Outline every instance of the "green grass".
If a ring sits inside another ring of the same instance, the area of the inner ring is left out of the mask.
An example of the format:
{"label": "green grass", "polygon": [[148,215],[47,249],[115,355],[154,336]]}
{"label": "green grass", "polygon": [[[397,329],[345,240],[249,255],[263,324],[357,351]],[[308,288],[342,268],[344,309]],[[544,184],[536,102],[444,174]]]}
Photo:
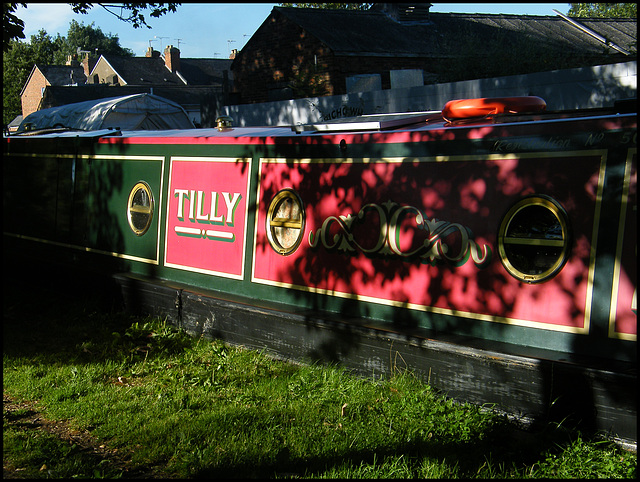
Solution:
{"label": "green grass", "polygon": [[492,411],[445,399],[406,371],[397,370],[390,380],[365,380],[351,375],[341,368],[287,363],[253,351],[215,341],[192,338],[157,319],[132,317],[106,308],[96,300],[84,297],[82,303],[45,294],[34,300],[25,292],[12,295],[4,320],[3,393],[15,400],[36,402],[41,417],[67,424],[71,430],[90,434],[96,445],[106,447],[114,457],[96,454],[48,432],[29,428],[26,413],[5,411],[3,426],[3,458],[5,467],[20,468],[16,476],[33,478],[100,477],[115,478],[138,473],[185,478],[215,477],[322,478],[592,478],[636,478],[637,455],[621,450],[610,442],[589,440],[561,426],[549,426],[533,434],[521,433]]}
{"label": "green grass", "polygon": [[70,477],[93,478],[120,478],[122,471],[113,467],[109,460],[100,459],[83,450],[76,445],[63,442],[55,435],[33,431],[17,430],[10,428],[5,424],[3,428],[3,439],[5,468],[8,460],[13,467],[23,469],[15,473],[22,478],[65,478]]}

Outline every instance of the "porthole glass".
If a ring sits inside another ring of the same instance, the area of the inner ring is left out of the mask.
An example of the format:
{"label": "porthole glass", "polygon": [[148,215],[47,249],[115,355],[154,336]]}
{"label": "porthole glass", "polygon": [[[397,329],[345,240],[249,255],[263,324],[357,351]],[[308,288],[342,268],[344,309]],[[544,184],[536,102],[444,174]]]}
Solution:
{"label": "porthole glass", "polygon": [[297,194],[288,188],[279,192],[273,199],[270,204],[267,215],[266,226],[267,236],[270,244],[274,250],[280,254],[285,255],[292,253],[300,244],[304,231],[304,225],[305,219],[304,214],[303,203]]}
{"label": "porthole glass", "polygon": [[500,225],[498,236],[498,250],[501,261],[506,270],[513,276],[522,281],[530,283],[539,283],[552,278],[562,269],[569,255],[571,246],[571,238],[567,214],[560,204],[549,196],[535,195],[523,199],[517,203],[507,212]]}
{"label": "porthole glass", "polygon": [[136,184],[131,191],[129,196],[127,213],[129,225],[132,230],[136,235],[141,236],[146,233],[150,226],[153,217],[154,207],[154,201],[151,189],[146,183],[141,181]]}

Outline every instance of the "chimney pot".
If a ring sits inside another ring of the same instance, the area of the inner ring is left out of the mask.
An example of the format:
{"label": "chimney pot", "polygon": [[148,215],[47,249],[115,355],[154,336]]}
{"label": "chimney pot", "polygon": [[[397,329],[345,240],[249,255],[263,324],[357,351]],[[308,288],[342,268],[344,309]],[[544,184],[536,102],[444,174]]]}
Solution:
{"label": "chimney pot", "polygon": [[75,55],[69,55],[67,56],[66,65],[69,66],[76,67],[80,65],[79,61],[78,63],[77,56]]}
{"label": "chimney pot", "polygon": [[90,83],[89,79],[90,75],[91,72],[97,62],[96,58],[90,57],[88,53],[87,52],[81,62],[84,72],[84,73],[87,79],[87,83]]}
{"label": "chimney pot", "polygon": [[164,58],[166,67],[173,73],[180,70],[180,51],[172,45],[168,45],[165,49],[164,54]]}
{"label": "chimney pot", "polygon": [[148,48],[145,54],[145,57],[150,58],[159,58],[161,54],[157,51],[155,49],[154,51],[152,47],[148,47]]}

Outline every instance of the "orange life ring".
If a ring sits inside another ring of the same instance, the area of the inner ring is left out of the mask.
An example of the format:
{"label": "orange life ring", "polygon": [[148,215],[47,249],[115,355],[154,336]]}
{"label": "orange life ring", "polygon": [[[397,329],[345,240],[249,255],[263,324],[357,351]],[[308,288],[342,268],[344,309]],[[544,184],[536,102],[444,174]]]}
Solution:
{"label": "orange life ring", "polygon": [[546,103],[542,98],[535,96],[519,96],[517,97],[506,97],[469,99],[453,100],[446,103],[442,111],[443,118],[448,121],[459,119],[466,119],[476,117],[484,117],[490,115],[506,113],[538,112],[546,109]]}

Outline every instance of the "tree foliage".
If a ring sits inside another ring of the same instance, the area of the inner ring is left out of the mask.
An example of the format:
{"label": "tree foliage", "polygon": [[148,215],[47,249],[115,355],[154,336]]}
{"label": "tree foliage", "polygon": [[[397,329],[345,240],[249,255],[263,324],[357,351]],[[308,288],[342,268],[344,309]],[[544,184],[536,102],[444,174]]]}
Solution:
{"label": "tree foliage", "polygon": [[118,35],[104,34],[100,28],[95,26],[95,21],[88,25],[72,20],[69,27],[67,37],[59,37],[58,47],[54,55],[53,64],[64,64],[68,55],[75,55],[79,50],[88,51],[93,55],[98,56],[104,54],[133,57],[134,53],[131,49],[120,47]]}
{"label": "tree foliage", "polygon": [[570,9],[567,14],[568,16],[573,17],[607,18],[637,18],[637,3],[570,3]]}
{"label": "tree foliage", "polygon": [[[32,49],[30,44],[14,40],[11,50],[3,54],[3,125],[7,125],[18,115],[22,113],[20,94],[22,87],[33,67],[34,63],[46,61],[50,57],[48,53],[50,46],[42,44],[40,49]],[[42,29],[39,34],[47,34]]]}
{"label": "tree foliage", "polygon": [[24,24],[22,20],[17,17],[14,13],[19,6],[26,7],[26,3],[3,3],[3,53],[8,50],[11,40],[16,39],[21,39],[25,38],[24,31]]}
{"label": "tree foliage", "polygon": [[[115,4],[69,3],[74,13],[87,14],[92,7],[98,6],[104,9],[108,12],[124,22],[131,24],[135,28],[139,28],[143,27],[152,28],[147,23],[144,12],[149,11],[148,16],[157,18],[170,12],[175,12],[180,3],[129,3]],[[24,33],[24,22],[14,14],[19,5],[27,9],[28,4],[24,3],[12,3],[8,4],[3,4],[3,52],[6,52],[11,46],[11,41],[25,38]]]}
{"label": "tree foliage", "polygon": [[[142,11],[149,9],[151,17],[157,18],[170,12],[175,12],[180,3],[133,3],[111,4],[104,4],[100,3],[96,4],[86,3],[71,3],[72,8],[75,13],[86,14],[94,5],[98,5],[114,16],[123,21],[129,23],[135,28],[140,28],[142,27],[153,28],[146,23],[145,17]],[[117,12],[119,8],[120,13]]]}

